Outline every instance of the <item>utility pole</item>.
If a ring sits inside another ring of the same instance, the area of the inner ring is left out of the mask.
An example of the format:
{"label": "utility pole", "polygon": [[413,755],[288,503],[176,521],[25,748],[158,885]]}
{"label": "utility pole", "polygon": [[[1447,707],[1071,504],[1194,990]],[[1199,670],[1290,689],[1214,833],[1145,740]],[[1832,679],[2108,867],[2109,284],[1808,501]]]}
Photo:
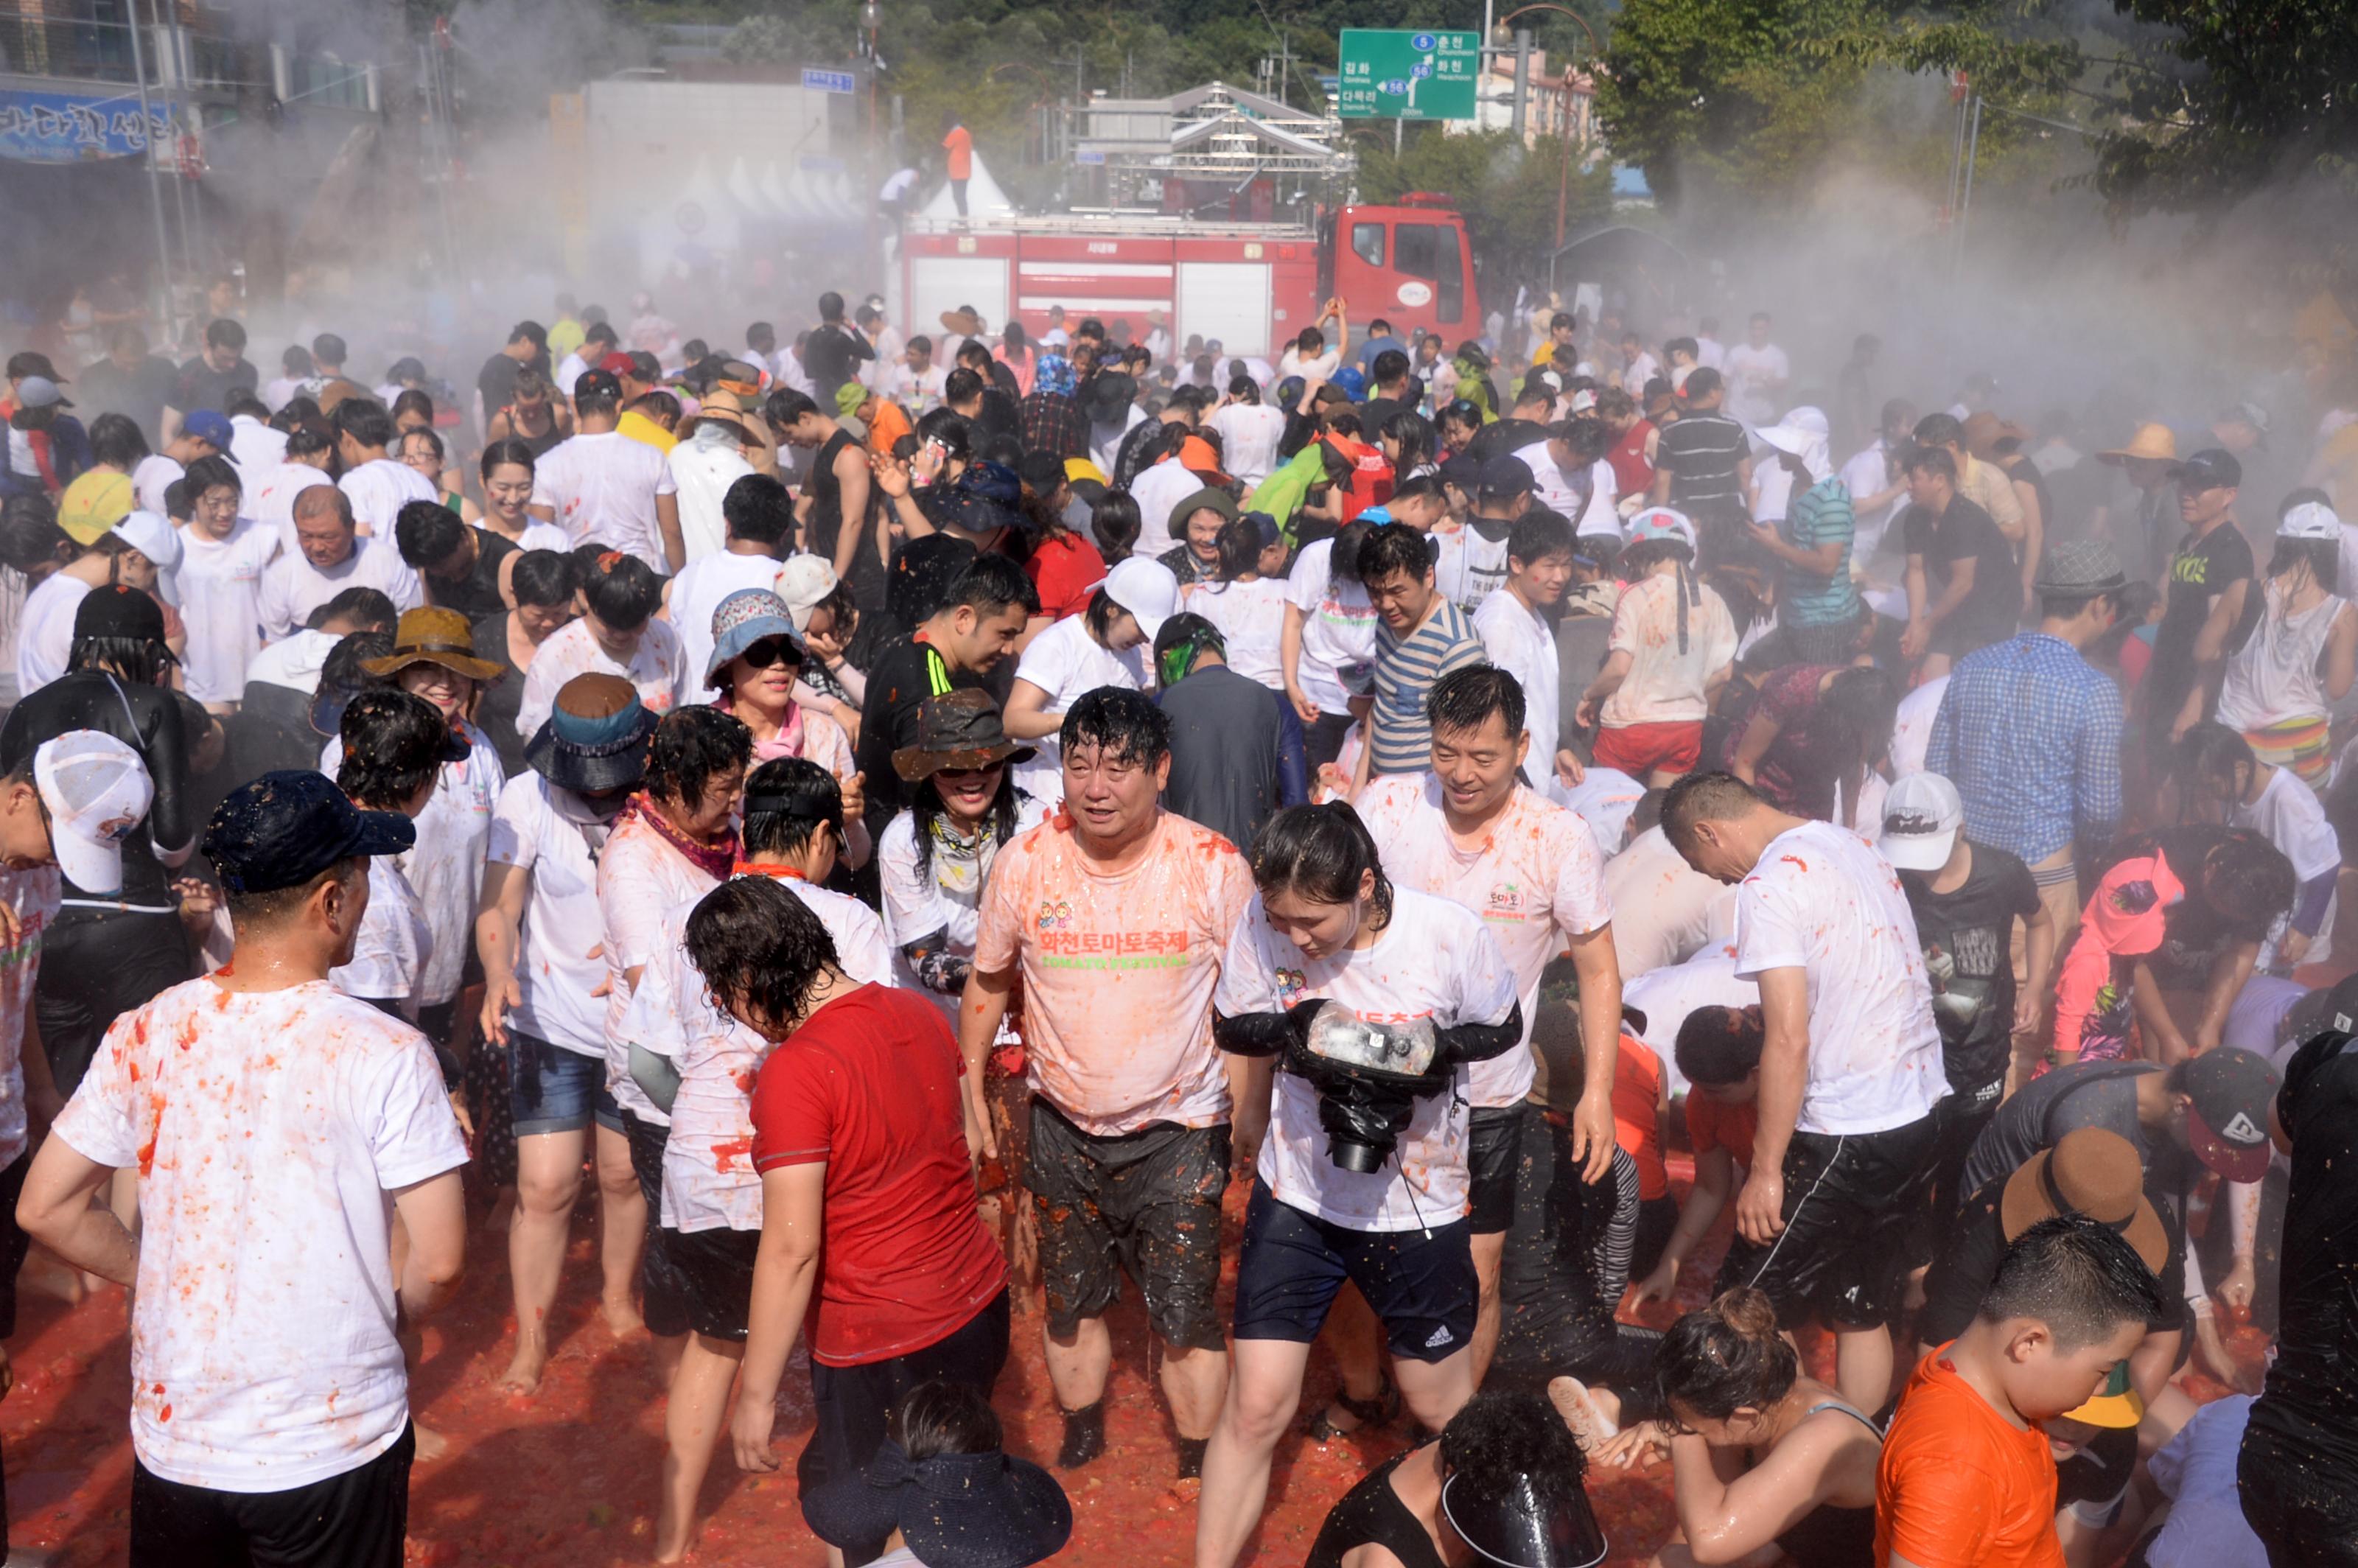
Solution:
{"label": "utility pole", "polygon": [[1522,144],[1525,135],[1532,34],[1529,28],[1517,28],[1514,34],[1516,61],[1509,125],[1510,135],[1519,146]]}
{"label": "utility pole", "polygon": [[170,250],[156,161],[155,120],[148,92],[141,25],[135,8],[130,13],[127,26],[140,112],[152,214],[155,227],[163,297],[162,319],[168,337],[175,310],[174,284]]}

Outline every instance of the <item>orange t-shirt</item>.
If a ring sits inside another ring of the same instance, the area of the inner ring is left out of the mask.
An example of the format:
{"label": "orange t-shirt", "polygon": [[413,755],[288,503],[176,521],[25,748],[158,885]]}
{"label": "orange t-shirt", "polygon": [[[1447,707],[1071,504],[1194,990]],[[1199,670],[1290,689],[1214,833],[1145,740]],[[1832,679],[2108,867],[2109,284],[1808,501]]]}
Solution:
{"label": "orange t-shirt", "polygon": [[898,404],[888,399],[879,399],[874,416],[870,422],[869,445],[871,451],[880,456],[889,456],[894,444],[900,437],[911,433],[913,427],[905,413]]}
{"label": "orange t-shirt", "polygon": [[1877,1563],[1887,1563],[1895,1553],[1919,1568],[2064,1568],[2065,1560],[2054,1527],[2059,1476],[2048,1438],[2038,1427],[2019,1431],[1971,1388],[1946,1360],[1946,1344],[1921,1361],[1909,1380],[1883,1447],[1877,1476]]}
{"label": "orange t-shirt", "polygon": [[1691,1087],[1685,1101],[1686,1120],[1693,1153],[1698,1158],[1714,1149],[1726,1149],[1740,1171],[1748,1171],[1757,1135],[1757,1107],[1753,1102],[1730,1107]]}
{"label": "orange t-shirt", "polygon": [[968,128],[961,124],[953,127],[943,138],[942,145],[946,150],[947,178],[953,180],[965,180],[971,178],[972,137]]}
{"label": "orange t-shirt", "polygon": [[1618,1037],[1617,1069],[1612,1100],[1617,1142],[1638,1166],[1641,1202],[1664,1196],[1670,1191],[1661,1145],[1659,1110],[1661,1090],[1661,1065],[1650,1049],[1624,1033]]}

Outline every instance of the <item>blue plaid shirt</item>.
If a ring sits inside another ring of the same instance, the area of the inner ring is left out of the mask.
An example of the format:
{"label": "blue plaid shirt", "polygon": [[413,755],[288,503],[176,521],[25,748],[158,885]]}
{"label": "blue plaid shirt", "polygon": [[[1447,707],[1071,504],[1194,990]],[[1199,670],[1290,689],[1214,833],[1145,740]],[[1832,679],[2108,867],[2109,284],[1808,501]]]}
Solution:
{"label": "blue plaid shirt", "polygon": [[1969,654],[1957,664],[1933,721],[1926,759],[1928,770],[1949,778],[1962,796],[1968,838],[2007,851],[2032,866],[2077,842],[2098,847],[2110,840],[2121,816],[2120,752],[2123,709],[2117,687],[2067,642],[2041,633],[2027,632]]}

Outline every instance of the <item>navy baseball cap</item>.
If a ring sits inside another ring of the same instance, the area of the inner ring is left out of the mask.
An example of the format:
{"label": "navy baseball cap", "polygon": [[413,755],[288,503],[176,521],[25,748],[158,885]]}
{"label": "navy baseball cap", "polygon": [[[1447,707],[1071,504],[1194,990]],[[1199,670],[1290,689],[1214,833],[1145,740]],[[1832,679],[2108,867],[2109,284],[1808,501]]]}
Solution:
{"label": "navy baseball cap", "polygon": [[200,848],[230,893],[261,893],[302,885],[347,857],[394,854],[408,849],[416,841],[415,823],[402,813],[360,810],[334,783],[318,772],[288,770],[268,773],[231,793],[213,812]]}
{"label": "navy baseball cap", "polygon": [[2209,449],[2194,453],[2173,469],[2171,476],[2185,489],[2191,491],[2226,487],[2240,487],[2243,477],[2241,463],[2232,453],[2221,449]]}
{"label": "navy baseball cap", "polygon": [[190,412],[183,420],[182,430],[186,435],[211,445],[220,452],[226,453],[231,450],[233,436],[233,428],[229,417],[217,411],[208,409]]}
{"label": "navy baseball cap", "polygon": [[1518,457],[1499,456],[1488,460],[1481,469],[1479,494],[1486,499],[1509,497],[1531,492],[1534,488],[1534,479],[1529,465]]}

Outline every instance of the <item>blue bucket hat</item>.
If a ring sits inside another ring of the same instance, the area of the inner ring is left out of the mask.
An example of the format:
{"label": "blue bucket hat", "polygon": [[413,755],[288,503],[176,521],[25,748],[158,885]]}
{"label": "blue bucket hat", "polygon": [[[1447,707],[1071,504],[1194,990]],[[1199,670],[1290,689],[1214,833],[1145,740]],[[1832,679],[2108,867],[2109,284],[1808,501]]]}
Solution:
{"label": "blue bucket hat", "polygon": [[807,660],[807,649],[793,620],[791,607],[778,595],[766,589],[750,589],[731,592],[716,606],[711,627],[715,646],[704,676],[707,686],[719,688],[722,671],[754,643],[774,637],[783,638],[795,650],[798,663]]}

